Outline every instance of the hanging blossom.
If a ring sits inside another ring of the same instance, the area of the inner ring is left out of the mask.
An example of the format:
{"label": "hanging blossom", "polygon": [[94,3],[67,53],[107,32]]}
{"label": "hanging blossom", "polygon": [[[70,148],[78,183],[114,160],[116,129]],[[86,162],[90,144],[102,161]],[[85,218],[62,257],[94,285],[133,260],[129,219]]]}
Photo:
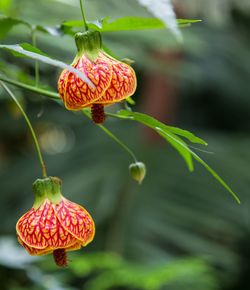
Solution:
{"label": "hanging blossom", "polygon": [[137,85],[136,74],[131,66],[112,57],[102,50],[102,45],[101,34],[96,31],[92,32],[88,31],[84,33],[78,33],[75,35],[75,39],[78,52],[72,64],[72,66],[85,74],[89,79],[93,85],[88,84],[81,79],[77,75],[65,69],[61,74],[58,81],[58,91],[67,109],[72,110],[80,110],[84,108],[91,108],[92,114],[92,118],[95,123],[101,123],[105,121],[104,107],[121,101],[129,97],[134,94]]}
{"label": "hanging blossom", "polygon": [[44,255],[53,253],[55,263],[59,266],[67,266],[67,257],[66,252],[80,249],[88,244],[93,240],[95,232],[95,225],[90,215],[83,207],[64,198],[61,193],[61,180],[56,177],[50,177],[48,178],[36,180],[32,187],[35,194],[35,202],[32,208],[19,219],[16,226],[17,235],[19,243],[25,248],[30,255]]}

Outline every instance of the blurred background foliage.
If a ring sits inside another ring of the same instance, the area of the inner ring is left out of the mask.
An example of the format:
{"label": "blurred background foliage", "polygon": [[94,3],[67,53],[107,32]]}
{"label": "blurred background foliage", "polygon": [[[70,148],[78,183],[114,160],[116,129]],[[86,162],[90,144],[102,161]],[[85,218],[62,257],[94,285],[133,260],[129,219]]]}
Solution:
{"label": "blurred background foliage", "polygon": [[[219,172],[240,196],[242,203],[239,207],[225,191],[199,165],[191,175],[179,156],[168,146],[148,130],[129,122],[108,119],[106,126],[119,136],[137,153],[139,159],[147,164],[148,176],[140,187],[131,180],[128,173],[129,157],[101,131],[80,114],[68,112],[55,102],[23,90],[12,88],[27,111],[37,132],[44,152],[49,174],[63,178],[63,191],[65,196],[85,206],[94,217],[97,227],[96,238],[88,248],[70,254],[70,266],[65,269],[57,269],[52,262],[52,257],[30,258],[15,240],[15,224],[18,217],[31,207],[33,200],[31,185],[41,172],[29,132],[23,119],[15,106],[4,92],[0,90],[0,182],[1,186],[0,205],[0,275],[1,289],[17,290],[22,289],[141,289],[152,290],[161,289],[244,290],[249,287],[249,264],[250,212],[249,183],[250,140],[249,136],[250,76],[249,36],[250,8],[249,1],[217,0],[190,0],[186,1],[174,1],[178,18],[204,19],[202,23],[183,29],[184,43],[179,45],[168,31],[113,32],[104,34],[104,43],[120,58],[128,57],[134,59],[139,81],[138,90],[134,98],[136,102],[135,110],[146,112],[163,121],[193,131],[209,142],[208,152],[198,153]],[[32,23],[54,27],[66,20],[81,19],[77,0],[1,0],[0,9],[2,14],[26,20]],[[86,13],[90,21],[108,16],[113,19],[128,15],[149,17],[149,13],[134,0],[124,0],[86,1]],[[72,61],[75,52],[74,39],[69,36],[54,36],[38,33],[37,46],[49,54],[68,63]],[[0,71],[8,76],[29,83],[34,83],[34,63],[26,59],[17,59],[5,52],[0,53]],[[32,42],[28,29],[20,24],[6,34],[5,27],[0,27],[1,43],[11,43]],[[46,65],[41,65],[41,85],[55,89],[59,71]]]}

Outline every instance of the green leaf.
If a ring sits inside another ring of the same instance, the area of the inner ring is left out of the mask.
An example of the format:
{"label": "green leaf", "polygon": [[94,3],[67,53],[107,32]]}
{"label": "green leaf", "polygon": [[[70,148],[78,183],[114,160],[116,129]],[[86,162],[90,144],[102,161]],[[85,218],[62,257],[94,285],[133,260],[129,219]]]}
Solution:
{"label": "green leaf", "polygon": [[200,144],[207,146],[208,145],[207,142],[206,142],[200,138],[196,136],[192,133],[186,130],[181,129],[179,128],[166,125],[163,124],[169,131],[177,135],[184,137],[190,141],[190,142]]}
{"label": "green leaf", "polygon": [[169,132],[164,134],[164,131],[161,129],[157,127],[156,126],[156,131],[165,139],[176,149],[186,162],[188,167],[190,171],[193,171],[194,169],[192,158],[192,156],[188,150],[186,149],[188,148],[187,145],[182,139],[175,135]]}
{"label": "green leaf", "polygon": [[[240,200],[238,197],[232,190],[218,174],[203,160],[195,153],[188,147],[180,142],[179,144],[193,156],[194,158],[195,159],[208,170],[217,181],[228,191],[237,202],[238,203],[240,204]],[[166,132],[164,132],[160,129],[162,131],[160,135],[164,135],[168,136],[176,141],[178,141],[177,139],[172,136],[168,135],[170,134]]]}
{"label": "green leaf", "polygon": [[[135,30],[159,29],[165,29],[166,27],[163,21],[157,18],[153,18],[131,17],[127,17],[119,18],[110,22],[108,17],[100,21],[88,22],[88,25],[90,29],[96,30],[101,32],[105,32]],[[72,28],[84,27],[83,21],[73,20],[75,21],[67,21],[62,24],[62,30],[66,33],[73,33]],[[200,20],[178,19],[177,21],[179,28],[196,22],[200,22]]]}
{"label": "green leaf", "polygon": [[14,26],[19,25],[21,24],[26,26],[30,28],[31,28],[31,25],[26,22],[25,21],[13,18],[4,16],[0,16],[0,39],[4,38],[7,34]]}
{"label": "green leaf", "polygon": [[127,103],[133,106],[136,104],[136,103],[130,95],[128,98],[126,98]]}
{"label": "green leaf", "polygon": [[10,17],[2,16],[0,16],[0,39],[4,38],[7,34],[14,26],[19,25],[24,25],[30,29],[30,32],[32,29],[38,31],[48,34],[49,34],[53,36],[59,36],[61,33],[60,28],[55,27],[51,27],[39,25],[34,25],[23,20],[18,19]]}
{"label": "green leaf", "polygon": [[207,145],[207,143],[203,140],[192,133],[186,130],[166,125],[155,119],[154,118],[142,113],[128,111],[126,110],[121,110],[118,115],[130,117],[154,129],[158,127],[162,129],[164,131],[170,132],[177,135],[184,137],[190,141],[190,142],[199,144],[203,145]]}
{"label": "green leaf", "polygon": [[[20,46],[20,47],[27,51],[42,55],[48,57],[48,55],[40,50],[40,49],[37,48],[28,43],[23,43],[18,45]],[[17,57],[25,57],[23,58],[28,57],[22,53],[16,51],[12,51],[12,54]]]}
{"label": "green leaf", "polygon": [[91,81],[90,81],[84,73],[76,69],[69,65],[68,65],[61,61],[53,59],[49,57],[38,49],[27,43],[22,43],[24,44],[8,45],[2,44],[0,45],[0,49],[4,49],[14,53],[14,55],[19,57],[20,56],[29,58],[48,64],[52,66],[58,67],[62,69],[66,69],[70,71],[75,74],[84,81],[93,87],[95,87]]}
{"label": "green leaf", "polygon": [[[180,129],[168,126],[145,114],[130,111],[126,110],[122,110],[118,112],[120,116],[125,116],[133,119],[153,129],[171,144],[179,153],[183,158],[187,164],[188,167],[190,171],[193,171],[194,169],[192,160],[192,156],[189,151],[184,149],[188,146],[187,145],[182,139],[175,135],[176,132],[179,132],[188,137],[189,140],[192,139],[194,143],[207,144],[202,140],[191,133]],[[166,132],[169,134],[167,135],[163,135],[162,132]]]}
{"label": "green leaf", "polygon": [[192,24],[195,23],[202,22],[202,20],[198,19],[177,19],[177,23],[181,26],[182,25]]}
{"label": "green leaf", "polygon": [[192,157],[208,170],[215,179],[229,192],[236,201],[240,204],[240,201],[238,197],[233,191],[217,173],[203,160],[194,152],[193,152],[183,140],[174,134],[178,134],[185,137],[189,140],[195,143],[206,144],[206,142],[187,131],[177,128],[168,126],[145,114],[123,110],[119,111],[117,116],[123,118],[137,121],[151,128],[157,132],[161,136],[169,142],[182,156],[188,165],[190,170],[192,170]]}

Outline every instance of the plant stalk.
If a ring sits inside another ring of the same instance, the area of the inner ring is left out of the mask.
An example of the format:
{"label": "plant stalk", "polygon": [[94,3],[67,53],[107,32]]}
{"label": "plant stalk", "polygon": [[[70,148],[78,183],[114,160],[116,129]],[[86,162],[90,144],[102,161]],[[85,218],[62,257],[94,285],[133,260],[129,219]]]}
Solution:
{"label": "plant stalk", "polygon": [[20,82],[4,77],[0,75],[0,80],[2,81],[18,87],[21,88],[26,89],[32,92],[48,97],[52,99],[59,100],[61,99],[57,93],[46,90],[36,87]]}
{"label": "plant stalk", "polygon": [[[128,145],[126,145],[119,139],[110,131],[107,128],[100,124],[97,124],[98,127],[103,131],[112,139],[124,149],[130,155],[134,162],[137,162],[137,159],[135,155],[131,149],[126,146]],[[91,119],[91,117],[89,113],[85,110],[82,110],[82,113],[90,119]]]}
{"label": "plant stalk", "polygon": [[84,11],[83,4],[83,0],[79,0],[80,4],[80,6],[82,17],[84,24],[85,30],[88,31],[88,27]]}
{"label": "plant stalk", "polygon": [[46,167],[42,156],[40,147],[35,132],[27,115],[22,107],[20,103],[11,90],[1,81],[0,80],[0,84],[5,90],[13,100],[16,104],[21,112],[29,128],[35,145],[37,152],[40,164],[41,164],[42,173],[43,177],[47,177]]}
{"label": "plant stalk", "polygon": [[[39,83],[39,62],[37,61],[35,61],[35,86],[38,87]],[[37,43],[36,40],[36,30],[35,26],[33,27],[32,28],[31,34],[32,38],[32,44],[35,48]]]}

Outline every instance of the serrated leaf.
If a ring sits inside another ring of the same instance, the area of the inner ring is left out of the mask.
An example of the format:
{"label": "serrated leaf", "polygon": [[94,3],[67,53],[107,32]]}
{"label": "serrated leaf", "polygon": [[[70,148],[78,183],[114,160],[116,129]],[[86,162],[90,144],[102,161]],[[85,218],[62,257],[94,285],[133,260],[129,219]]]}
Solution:
{"label": "serrated leaf", "polygon": [[[130,17],[126,17],[120,18],[110,21],[108,17],[98,21],[88,22],[89,28],[95,30],[102,32],[126,31],[138,30],[157,29],[165,29],[166,27],[165,23],[161,20],[157,18]],[[69,34],[74,34],[75,32],[72,28],[77,28],[84,27],[84,22],[80,20],[74,20],[72,21],[68,21],[63,23],[61,27],[64,33]],[[199,21],[201,20],[178,19],[177,21],[179,28]]]}
{"label": "serrated leaf", "polygon": [[154,130],[171,144],[180,153],[187,163],[190,169],[192,168],[190,159],[192,157],[208,170],[213,177],[227,190],[238,203],[241,203],[238,197],[233,191],[217,173],[203,160],[194,152],[189,148],[185,142],[173,133],[173,132],[185,135],[185,137],[192,140],[196,143],[204,142],[206,145],[206,142],[199,138],[195,136],[191,133],[191,135],[186,133],[187,131],[179,129],[180,128],[170,127],[173,131],[169,130],[169,127],[155,119],[145,114],[124,110],[118,111],[118,116],[128,119],[137,121],[153,129]]}
{"label": "serrated leaf", "polygon": [[207,143],[203,140],[192,133],[186,130],[181,129],[179,128],[166,125],[152,117],[142,113],[128,111],[126,110],[121,110],[118,115],[131,117],[134,119],[141,122],[146,125],[152,127],[150,128],[154,129],[158,127],[162,129],[164,131],[170,132],[180,136],[184,137],[190,141],[190,142],[203,145],[207,145]]}
{"label": "serrated leaf", "polygon": [[192,156],[188,150],[187,149],[187,145],[182,139],[175,135],[169,132],[165,134],[163,132],[161,128],[157,128],[156,126],[156,131],[174,147],[184,159],[190,171],[193,171],[194,169],[192,158]]}
{"label": "serrated leaf", "polygon": [[[203,160],[194,152],[188,147],[181,143],[179,143],[180,145],[181,146],[190,153],[193,157],[195,159],[208,170],[215,179],[228,191],[237,202],[238,203],[240,204],[240,200],[236,194],[233,191],[225,182],[208,164]],[[165,135],[176,140],[173,136],[169,135],[169,133],[161,131],[162,135]]]}
{"label": "serrated leaf", "polygon": [[206,142],[200,138],[196,136],[192,133],[186,130],[181,129],[176,127],[165,125],[168,129],[171,132],[177,135],[184,137],[190,141],[190,142],[199,144],[207,146],[208,145],[207,142]]}
{"label": "serrated leaf", "polygon": [[[182,156],[186,163],[190,171],[193,171],[194,167],[193,166],[192,157],[189,151],[184,148],[188,146],[187,145],[182,139],[175,135],[176,132],[178,132],[177,128],[172,127],[166,125],[160,122],[152,117],[142,113],[134,112],[126,110],[123,110],[119,111],[119,115],[126,116],[146,125],[153,129],[171,144],[179,153]],[[199,143],[204,144],[205,142],[191,133],[190,132],[179,129],[179,131],[189,137],[189,141],[191,138],[195,143]],[[166,132],[169,134],[167,135],[163,135],[162,132]],[[172,132],[171,130],[173,128]]]}
{"label": "serrated leaf", "polygon": [[0,49],[4,49],[9,51],[13,53],[17,56],[23,56],[48,64],[52,66],[58,67],[62,69],[66,69],[70,71],[75,74],[85,82],[92,86],[93,87],[95,87],[91,81],[89,80],[85,74],[69,65],[68,65],[61,61],[53,59],[49,57],[44,53],[39,50],[35,47],[29,44],[25,43],[25,44],[8,45],[2,44],[0,45]]}

